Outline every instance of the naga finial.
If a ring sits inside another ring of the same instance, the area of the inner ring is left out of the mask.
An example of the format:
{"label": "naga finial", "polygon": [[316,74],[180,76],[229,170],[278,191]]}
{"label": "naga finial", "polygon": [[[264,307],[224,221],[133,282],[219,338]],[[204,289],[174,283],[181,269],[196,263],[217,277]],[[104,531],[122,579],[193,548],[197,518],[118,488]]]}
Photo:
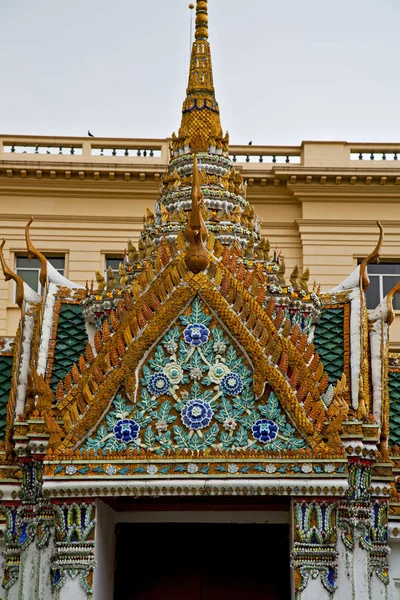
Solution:
{"label": "naga finial", "polygon": [[47,260],[42,253],[37,250],[32,243],[30,236],[30,226],[34,220],[32,216],[25,227],[25,236],[28,253],[29,260],[36,258],[41,262],[41,268],[39,278],[42,287],[45,287],[47,282]]}
{"label": "naga finial", "polygon": [[17,288],[16,301],[17,305],[21,308],[24,300],[24,284],[23,280],[20,276],[13,272],[7,264],[4,258],[3,249],[5,244],[5,240],[4,238],[0,245],[0,260],[2,267],[3,273],[6,281],[12,279],[15,281]]}
{"label": "naga finial", "polygon": [[380,253],[382,247],[383,241],[384,231],[381,223],[377,220],[377,224],[380,231],[378,242],[375,248],[362,262],[360,266],[360,280],[362,289],[365,291],[369,288],[370,282],[367,271],[367,265],[373,262],[379,263]]}
{"label": "naga finial", "polygon": [[208,40],[208,4],[207,0],[197,0],[196,5],[196,21],[195,40]]}
{"label": "naga finial", "polygon": [[388,293],[386,297],[387,309],[387,313],[386,322],[390,325],[393,323],[395,316],[393,308],[393,300],[394,296],[398,293],[400,293],[400,280]]}
{"label": "naga finial", "polygon": [[185,262],[188,269],[194,273],[198,273],[205,270],[209,264],[208,254],[203,243],[208,238],[208,232],[200,210],[201,192],[197,156],[195,154],[193,170],[192,195],[192,206],[191,210],[184,233],[186,239],[189,243],[189,247],[187,248]]}

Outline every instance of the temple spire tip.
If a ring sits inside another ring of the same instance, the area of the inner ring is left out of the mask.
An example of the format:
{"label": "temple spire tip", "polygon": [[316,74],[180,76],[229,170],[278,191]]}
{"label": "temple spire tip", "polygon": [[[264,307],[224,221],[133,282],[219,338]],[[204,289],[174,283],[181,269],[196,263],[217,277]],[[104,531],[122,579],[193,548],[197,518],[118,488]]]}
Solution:
{"label": "temple spire tip", "polygon": [[196,21],[195,40],[208,40],[208,4],[207,0],[196,0]]}

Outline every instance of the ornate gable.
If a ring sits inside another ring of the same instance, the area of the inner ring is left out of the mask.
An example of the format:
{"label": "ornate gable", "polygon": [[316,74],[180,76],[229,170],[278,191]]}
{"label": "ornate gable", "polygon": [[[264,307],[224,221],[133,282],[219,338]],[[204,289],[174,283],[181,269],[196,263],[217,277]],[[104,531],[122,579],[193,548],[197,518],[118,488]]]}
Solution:
{"label": "ornate gable", "polygon": [[124,392],[117,394],[112,404],[112,410],[103,421],[95,436],[89,438],[84,446],[85,450],[122,451],[130,445],[138,451],[142,448],[158,455],[170,455],[176,451],[197,452],[231,453],[235,451],[262,451],[293,450],[309,446],[290,423],[275,394],[268,385],[261,399],[257,400],[253,387],[253,368],[249,358],[214,315],[201,296],[196,296],[167,332],[146,356],[139,369],[139,383],[133,403]]}

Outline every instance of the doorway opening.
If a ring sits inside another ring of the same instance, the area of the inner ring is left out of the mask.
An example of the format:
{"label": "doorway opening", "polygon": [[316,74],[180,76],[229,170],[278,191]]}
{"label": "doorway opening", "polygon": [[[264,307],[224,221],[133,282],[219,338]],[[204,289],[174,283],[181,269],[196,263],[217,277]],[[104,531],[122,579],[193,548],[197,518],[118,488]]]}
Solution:
{"label": "doorway opening", "polygon": [[290,555],[289,526],[285,524],[243,523],[203,523],[144,522],[138,523],[120,523],[116,525],[116,545],[115,600],[242,600],[246,598],[253,600],[290,600]]}

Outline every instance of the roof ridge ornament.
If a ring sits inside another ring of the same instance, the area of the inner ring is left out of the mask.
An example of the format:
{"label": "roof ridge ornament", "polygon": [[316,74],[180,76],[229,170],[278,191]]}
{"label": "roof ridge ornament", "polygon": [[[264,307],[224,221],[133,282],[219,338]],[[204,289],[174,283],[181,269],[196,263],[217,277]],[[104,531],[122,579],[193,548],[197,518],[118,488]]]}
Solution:
{"label": "roof ridge ornament", "polygon": [[5,281],[14,280],[17,286],[16,301],[17,304],[21,309],[23,304],[24,298],[24,283],[22,278],[14,272],[11,269],[6,262],[4,256],[3,249],[6,241],[4,238],[0,245],[0,260],[3,272],[5,279]]}
{"label": "roof ridge ornament", "polygon": [[41,268],[39,278],[42,287],[45,287],[47,282],[47,260],[43,254],[36,249],[32,243],[30,236],[30,226],[34,220],[32,215],[25,228],[25,236],[28,253],[29,260],[36,258],[41,262]]}
{"label": "roof ridge ornament", "polygon": [[386,321],[389,326],[393,323],[395,316],[393,306],[393,300],[394,296],[398,293],[400,293],[400,280],[388,293],[386,296],[387,312],[387,314]]}
{"label": "roof ridge ornament", "polygon": [[374,262],[379,263],[380,256],[380,252],[382,248],[383,243],[384,231],[382,226],[379,220],[377,220],[377,224],[380,231],[379,239],[375,248],[362,262],[360,266],[360,287],[365,291],[369,288],[370,282],[367,271],[367,265]]}
{"label": "roof ridge ornament", "polygon": [[192,206],[191,210],[184,233],[186,240],[190,243],[186,251],[185,264],[189,270],[196,274],[207,269],[209,262],[208,254],[203,243],[208,239],[208,232],[200,210],[200,204],[202,199],[198,166],[198,159],[195,154],[193,169],[192,194]]}

